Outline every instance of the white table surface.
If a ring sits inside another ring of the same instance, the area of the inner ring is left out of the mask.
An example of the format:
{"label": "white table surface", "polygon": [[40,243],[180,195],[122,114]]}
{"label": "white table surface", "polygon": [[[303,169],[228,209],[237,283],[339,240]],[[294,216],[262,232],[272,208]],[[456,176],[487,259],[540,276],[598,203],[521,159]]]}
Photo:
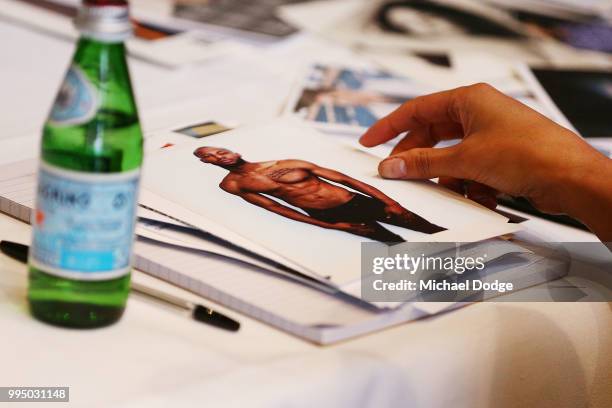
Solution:
{"label": "white table surface", "polygon": [[[311,407],[315,406],[358,407],[404,406],[409,407],[599,407],[612,407],[612,316],[609,303],[489,303],[477,304],[443,315],[411,323],[329,347],[315,346],[205,300],[198,300],[239,319],[243,326],[238,333],[229,333],[201,324],[135,295],[130,298],[124,318],[117,324],[107,328],[85,331],[56,328],[36,321],[28,315],[26,302],[27,280],[26,267],[0,254],[1,386],[71,386],[71,406],[130,407],[193,406],[204,407]],[[0,216],[0,237],[27,243],[29,239],[29,226],[6,216]],[[582,234],[569,228],[549,224],[550,229]],[[168,288],[185,296],[197,297],[176,288]],[[153,279],[137,272],[135,280]]]}
{"label": "white table surface", "polygon": [[[202,299],[197,299],[241,320],[241,332],[229,333],[197,323],[138,296],[131,297],[124,318],[115,326],[89,331],[59,329],[36,321],[28,315],[26,299],[27,275],[24,266],[0,254],[0,386],[71,386],[71,406],[102,407],[155,407],[162,406],[233,407],[374,407],[395,406],[418,407],[612,407],[612,316],[609,303],[488,303],[475,305],[329,347],[318,347]],[[0,140],[38,129],[47,112],[70,54],[70,47],[0,22],[0,49],[3,55],[0,65],[0,111],[8,113],[0,117]],[[153,84],[164,72],[135,63],[132,68],[141,73],[136,81],[146,102],[140,106],[151,112],[175,98],[199,97],[215,79],[204,76],[196,86],[158,97]],[[528,220],[526,236],[532,239],[555,239],[561,241],[592,241],[592,234],[540,220]],[[29,243],[29,226],[0,214],[0,238]],[[198,73],[186,69],[175,75],[169,83],[178,84]],[[167,288],[185,296],[198,297],[175,288]],[[134,279],[153,280],[137,272]],[[23,46],[30,40],[36,48]]]}

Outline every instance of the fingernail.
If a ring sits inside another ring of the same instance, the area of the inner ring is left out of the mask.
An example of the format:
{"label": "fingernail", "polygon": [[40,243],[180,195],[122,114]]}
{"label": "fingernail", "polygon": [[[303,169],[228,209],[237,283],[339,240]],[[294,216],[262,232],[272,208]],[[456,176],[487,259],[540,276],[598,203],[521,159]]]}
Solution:
{"label": "fingernail", "polygon": [[395,158],[390,158],[392,159],[387,159],[381,162],[379,169],[380,175],[385,178],[400,178],[406,176],[406,165],[403,159]]}

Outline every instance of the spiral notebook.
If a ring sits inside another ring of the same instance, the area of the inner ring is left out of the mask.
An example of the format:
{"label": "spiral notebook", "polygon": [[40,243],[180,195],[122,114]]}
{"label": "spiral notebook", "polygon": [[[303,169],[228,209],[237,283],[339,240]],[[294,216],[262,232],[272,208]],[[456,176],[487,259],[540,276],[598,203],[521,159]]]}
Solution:
{"label": "spiral notebook", "polygon": [[[394,309],[378,308],[341,293],[331,293],[286,275],[225,257],[209,254],[199,250],[182,248],[146,238],[138,238],[135,244],[134,268],[216,302],[286,332],[316,344],[325,345],[371,333],[402,323],[411,321],[458,307],[466,303],[406,303]],[[0,166],[0,211],[28,223],[34,200],[36,161],[29,160]],[[516,288],[525,288],[561,277],[565,272],[565,265],[560,262],[543,262],[540,269],[536,265],[545,258],[533,253],[520,255],[524,257],[522,265],[490,271],[498,278],[511,276]]]}

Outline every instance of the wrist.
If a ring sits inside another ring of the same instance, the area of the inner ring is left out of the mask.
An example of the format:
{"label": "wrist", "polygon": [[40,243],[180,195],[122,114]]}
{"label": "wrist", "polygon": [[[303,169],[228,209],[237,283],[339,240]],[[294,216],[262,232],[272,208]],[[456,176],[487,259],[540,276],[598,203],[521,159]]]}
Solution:
{"label": "wrist", "polygon": [[568,181],[558,195],[563,204],[561,204],[564,213],[577,219],[583,223],[603,240],[612,241],[612,221],[610,215],[612,211],[612,160],[604,156],[595,159],[584,172],[574,172],[568,176]]}
{"label": "wrist", "polygon": [[602,173],[605,171],[603,164],[596,160],[590,164],[589,168],[568,171],[566,175],[560,174],[564,182],[558,183],[557,194],[555,194],[561,202],[559,204],[564,213],[576,217],[584,212],[585,206],[598,195],[600,190],[601,178],[606,176]]}

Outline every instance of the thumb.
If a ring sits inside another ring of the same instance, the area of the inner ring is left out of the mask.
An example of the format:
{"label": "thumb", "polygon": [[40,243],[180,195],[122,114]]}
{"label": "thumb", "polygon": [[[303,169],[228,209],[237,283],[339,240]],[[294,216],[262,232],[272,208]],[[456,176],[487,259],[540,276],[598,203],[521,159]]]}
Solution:
{"label": "thumb", "polygon": [[398,179],[429,179],[441,176],[447,177],[464,178],[459,169],[463,166],[458,165],[456,158],[456,150],[454,146],[445,148],[414,148],[395,155],[390,156],[379,164],[379,173],[383,178]]}

